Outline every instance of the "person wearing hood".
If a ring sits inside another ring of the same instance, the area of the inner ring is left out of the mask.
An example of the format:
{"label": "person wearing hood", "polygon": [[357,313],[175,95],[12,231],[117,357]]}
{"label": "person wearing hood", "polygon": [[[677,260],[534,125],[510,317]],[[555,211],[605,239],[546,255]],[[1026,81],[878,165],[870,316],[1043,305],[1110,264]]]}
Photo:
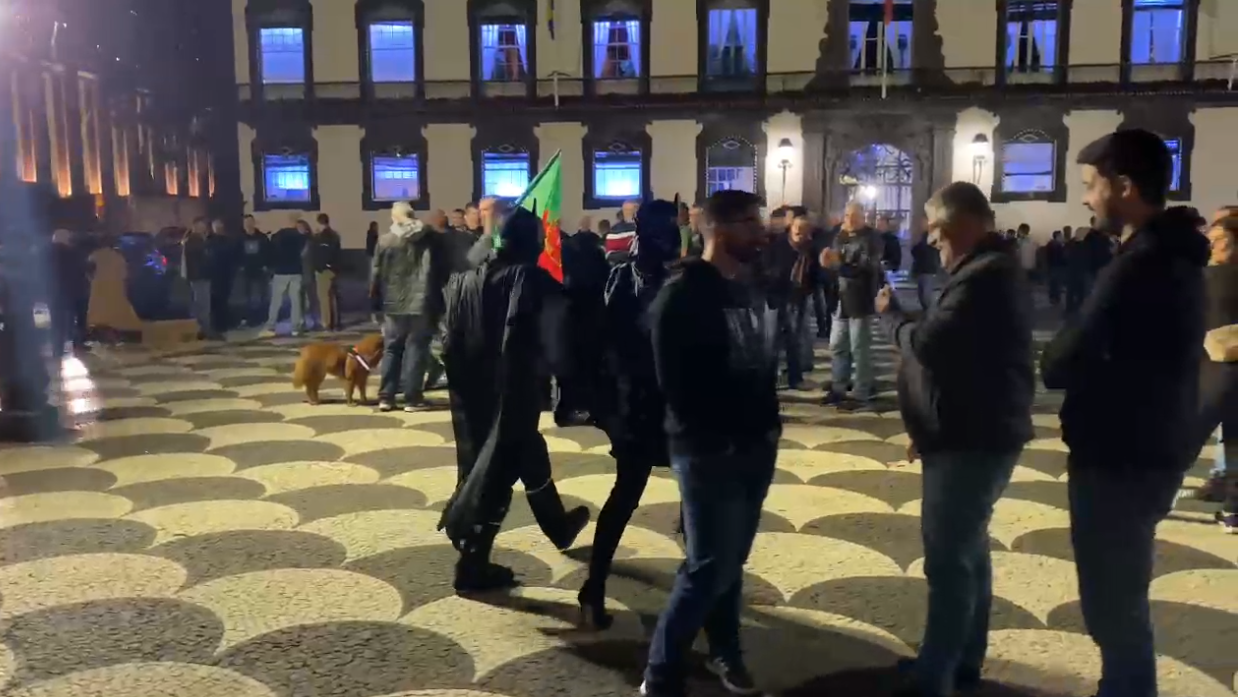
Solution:
{"label": "person wearing hood", "polygon": [[371,275],[370,297],[380,304],[383,315],[384,358],[379,393],[379,411],[395,410],[396,392],[404,384],[404,411],[415,412],[425,408],[424,389],[427,372],[432,362],[431,344],[443,312],[443,289],[450,271],[441,232],[414,219],[412,208],[407,202],[398,202],[391,209],[392,227],[378,242]]}
{"label": "person wearing hood", "polygon": [[[1092,142],[1080,151],[1086,205],[1097,215],[1097,228],[1121,239],[1116,256],[1102,269],[1077,315],[1067,321],[1041,355],[1041,373],[1046,388],[1066,391],[1060,414],[1062,437],[1068,448],[1068,498],[1081,610],[1086,628],[1100,649],[1102,663],[1098,697],[1157,695],[1157,671],[1148,592],[1153,571],[1155,527],[1172,508],[1186,471],[1197,455],[1199,377],[1205,332],[1204,266],[1209,255],[1208,239],[1198,230],[1203,221],[1195,210],[1184,207],[1165,208],[1173,162],[1162,137],[1144,130],[1121,130]],[[1151,317],[1157,317],[1156,331],[1149,331]]]}
{"label": "person wearing hood", "polygon": [[562,251],[565,296],[568,302],[572,362],[571,379],[559,384],[554,410],[555,421],[559,426],[586,425],[591,424],[601,371],[603,293],[610,268],[606,261],[601,238],[590,229],[591,218],[583,217],[577,231],[563,238]]}
{"label": "person wearing hood", "polygon": [[492,546],[510,506],[515,482],[522,481],[530,509],[541,530],[558,549],[568,549],[589,520],[589,510],[582,505],[567,512],[553,480],[546,442],[538,428],[546,386],[551,376],[562,378],[566,372],[565,307],[562,286],[537,264],[544,245],[542,222],[533,213],[519,208],[510,214],[495,233],[495,255],[475,268],[456,275],[447,290],[444,349],[458,468],[458,483],[438,522],[460,554],[455,570],[454,589],[463,594],[507,588],[517,585],[513,570],[490,562]]}
{"label": "person wearing hood", "polygon": [[304,302],[302,289],[303,273],[303,258],[309,237],[300,230],[302,223],[297,213],[290,213],[289,224],[275,232],[270,240],[269,251],[272,276],[271,296],[266,327],[264,335],[274,335],[276,324],[284,302],[289,302],[292,333],[297,335],[304,331]]}
{"label": "person wearing hood", "polygon": [[929,231],[947,276],[937,303],[930,303],[918,321],[903,311],[889,285],[882,288],[873,302],[883,331],[899,354],[897,384],[900,412],[911,441],[909,460],[922,458],[922,535],[925,573],[929,592],[927,618],[917,657],[902,664],[910,682],[899,695],[909,697],[943,697],[978,686],[986,650],[992,581],[988,526],[994,507],[1009,482],[1025,444],[1034,437],[1031,416],[1034,391],[1032,298],[1013,243],[993,233],[993,211],[981,190],[971,183],[955,182],[938,191],[925,206]]}
{"label": "person wearing hood", "polygon": [[616,481],[598,517],[589,565],[589,574],[578,595],[583,620],[601,630],[611,625],[612,619],[605,609],[606,582],[616,550],[627,525],[640,502],[653,467],[669,467],[668,443],[664,427],[665,403],[656,377],[648,316],[649,308],[669,275],[669,266],[678,259],[682,248],[675,203],[657,199],[642,205],[636,215],[636,250],[633,259],[612,269],[606,282],[603,336],[603,356],[609,383],[595,420],[608,435],[616,465]]}

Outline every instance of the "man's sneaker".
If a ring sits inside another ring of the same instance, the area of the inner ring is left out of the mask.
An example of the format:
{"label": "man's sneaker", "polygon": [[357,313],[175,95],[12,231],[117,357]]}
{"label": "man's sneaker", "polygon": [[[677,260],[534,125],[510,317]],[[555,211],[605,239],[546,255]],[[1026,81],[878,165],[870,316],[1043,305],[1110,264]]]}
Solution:
{"label": "man's sneaker", "polygon": [[406,413],[417,413],[425,411],[430,408],[430,404],[423,399],[406,403],[402,410]]}
{"label": "man's sneaker", "polygon": [[378,411],[383,412],[390,412],[395,410],[395,405],[392,401],[380,399],[378,406]]}
{"label": "man's sneaker", "polygon": [[827,406],[836,406],[842,404],[846,399],[845,395],[832,389],[827,392],[822,401],[822,405]]}
{"label": "man's sneaker", "polygon": [[1231,534],[1239,534],[1239,514],[1233,513],[1226,513],[1222,511],[1217,511],[1214,517],[1216,522],[1223,527],[1226,533]]}
{"label": "man's sneaker", "polygon": [[643,680],[639,687],[638,694],[642,697],[684,697],[685,693],[682,689],[677,692],[672,692],[651,687],[648,682]]}
{"label": "man's sneaker", "polygon": [[719,658],[713,658],[707,662],[706,669],[718,676],[724,688],[733,695],[760,695],[761,691],[756,686],[746,667],[741,662],[729,662]]}

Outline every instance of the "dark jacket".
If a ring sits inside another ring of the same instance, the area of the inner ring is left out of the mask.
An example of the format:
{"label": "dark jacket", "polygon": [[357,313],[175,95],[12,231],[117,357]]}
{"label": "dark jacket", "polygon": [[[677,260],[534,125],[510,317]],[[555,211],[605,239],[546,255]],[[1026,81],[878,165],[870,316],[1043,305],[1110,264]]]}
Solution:
{"label": "dark jacket", "polygon": [[89,297],[90,287],[90,264],[87,256],[79,246],[69,243],[51,245],[53,267],[55,272],[54,295],[67,307],[81,299]]}
{"label": "dark jacket", "polygon": [[208,270],[208,274],[213,281],[226,284],[230,283],[236,272],[239,253],[238,238],[232,235],[211,232],[206,238]]}
{"label": "dark jacket", "polygon": [[265,275],[271,252],[271,240],[266,234],[257,231],[252,234],[245,234],[242,238],[240,249],[241,268],[244,275],[250,278],[260,278]]}
{"label": "dark jacket", "polygon": [[600,294],[608,282],[608,276],[612,271],[607,262],[602,239],[597,233],[589,230],[582,230],[564,238],[562,245],[562,256],[565,287],[570,290],[596,291]]}
{"label": "dark jacket", "polygon": [[443,232],[443,246],[450,272],[455,273],[473,268],[469,261],[469,253],[473,246],[479,238],[467,230],[456,228],[449,228]]}
{"label": "dark jacket", "polygon": [[1118,469],[1185,469],[1193,459],[1193,424],[1198,405],[1198,382],[1204,334],[1204,282],[1201,270],[1208,256],[1208,240],[1196,230],[1200,216],[1192,209],[1177,207],[1161,212],[1123,242],[1113,261],[1102,270],[1079,313],[1058,332],[1041,356],[1041,374],[1047,388],[1067,391],[1060,413],[1063,438],[1071,450],[1070,466]]}
{"label": "dark jacket", "polygon": [[186,236],[183,242],[182,276],[188,281],[206,281],[211,279],[213,274],[211,255],[212,247],[204,235],[193,233]]}
{"label": "dark jacket", "polygon": [[801,251],[792,246],[789,233],[784,232],[779,234],[765,250],[763,262],[764,286],[770,306],[775,308],[792,303],[801,303],[812,294],[814,287],[819,283],[820,269],[819,257],[820,253],[812,238],[807,240],[804,252],[806,266],[803,276],[798,280],[793,278],[793,271],[801,255]]}
{"label": "dark jacket", "polygon": [[899,271],[902,266],[902,244],[899,236],[896,232],[890,231],[879,233],[882,243],[882,265],[885,271],[892,272]]}
{"label": "dark jacket", "polygon": [[273,234],[270,240],[269,255],[269,265],[273,275],[303,275],[303,256],[307,243],[307,236],[295,228],[282,228]]}
{"label": "dark jacket", "polygon": [[874,314],[874,297],[884,281],[882,264],[883,242],[877,232],[868,227],[848,233],[841,230],[835,233],[832,247],[841,256],[841,262],[837,270],[840,311],[845,318],[862,318]]}
{"label": "dark jacket", "polygon": [[941,269],[941,258],[938,250],[930,244],[925,237],[912,245],[910,250],[911,260],[910,273],[914,276],[930,275],[938,273]]}
{"label": "dark jacket", "polygon": [[1034,436],[1030,413],[1034,391],[1031,294],[1011,243],[994,234],[950,269],[938,303],[930,308],[921,321],[911,321],[895,308],[881,315],[881,325],[901,354],[897,383],[900,409],[909,436],[920,452],[1012,452],[1020,449]]}
{"label": "dark jacket", "polygon": [[312,235],[310,242],[311,246],[310,251],[313,270],[317,272],[328,271],[338,272],[340,266],[341,252],[341,240],[339,235],[333,228],[325,227],[324,229]]}
{"label": "dark jacket", "polygon": [[[1235,393],[1239,387],[1239,365],[1233,362],[1226,363],[1212,361],[1205,354],[1202,358],[1199,382],[1200,392],[1199,396],[1201,420],[1196,440],[1197,448],[1203,447],[1220,422],[1234,425],[1239,401]],[[1239,323],[1239,264],[1208,265],[1204,270],[1205,298],[1204,318],[1206,331]]]}
{"label": "dark jacket", "polygon": [[374,256],[380,234],[377,227],[367,229],[365,247],[367,256],[372,258]]}
{"label": "dark jacket", "polygon": [[651,307],[652,341],[657,380],[668,405],[665,424],[672,454],[706,455],[764,446],[774,447],[781,433],[776,385],[777,369],[771,336],[765,327],[767,313],[743,285],[725,279],[711,263],[694,260],[686,262],[678,274],[663,287]]}
{"label": "dark jacket", "polygon": [[379,300],[383,313],[395,315],[427,315],[436,319],[441,315],[444,303],[443,290],[451,270],[443,246],[443,234],[416,220],[401,224],[394,224],[389,232],[380,238],[373,261],[370,297]]}
{"label": "dark jacket", "polygon": [[1066,249],[1065,243],[1060,240],[1050,240],[1043,248],[1044,263],[1047,269],[1062,269],[1067,265]]}

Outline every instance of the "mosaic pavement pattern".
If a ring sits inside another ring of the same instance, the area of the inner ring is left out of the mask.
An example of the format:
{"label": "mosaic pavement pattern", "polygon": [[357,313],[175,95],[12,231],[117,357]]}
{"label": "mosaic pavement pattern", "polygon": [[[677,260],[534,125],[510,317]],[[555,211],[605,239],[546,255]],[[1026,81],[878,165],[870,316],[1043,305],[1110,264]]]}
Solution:
{"label": "mosaic pavement pattern", "polygon": [[[367,407],[346,407],[336,386],[326,394],[338,402],[310,408],[288,382],[299,340],[277,339],[121,364],[91,361],[105,409],[75,445],[0,448],[0,694],[10,697],[528,697],[634,695],[649,629],[664,603],[681,551],[673,532],[678,488],[664,473],[654,477],[623,543],[608,595],[618,617],[614,629],[598,634],[575,628],[575,604],[587,547],[561,556],[542,538],[520,496],[498,541],[497,560],[515,567],[526,585],[511,595],[464,601],[450,592],[453,550],[433,527],[456,476],[448,413],[380,414]],[[791,697],[881,694],[897,657],[912,655],[922,630],[926,595],[919,538],[919,466],[905,461],[906,436],[887,392],[874,413],[842,413],[810,404],[817,392],[789,393],[777,472],[747,571],[745,637],[752,669],[774,692]],[[1053,396],[1041,395],[1036,410],[1037,438],[1025,452],[991,526],[996,594],[985,695],[1091,695],[1099,656],[1082,629],[1068,533],[1063,464]],[[1206,523],[1210,509],[1186,500],[1161,527],[1153,599],[1164,696],[1231,695],[1236,673],[1236,541]],[[544,424],[562,494],[597,511],[613,483],[605,436],[588,428],[557,428]],[[893,369],[889,349],[879,346],[881,385],[889,390]],[[719,687],[701,676],[693,694],[720,695]],[[1207,465],[1202,461],[1188,484],[1197,484]]]}

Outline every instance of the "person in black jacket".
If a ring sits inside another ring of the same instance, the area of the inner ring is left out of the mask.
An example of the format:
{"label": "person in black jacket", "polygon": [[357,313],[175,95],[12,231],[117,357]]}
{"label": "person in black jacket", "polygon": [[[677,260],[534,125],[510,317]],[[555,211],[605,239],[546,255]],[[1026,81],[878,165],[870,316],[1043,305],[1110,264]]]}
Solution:
{"label": "person in black jacket", "polygon": [[257,322],[266,305],[267,295],[270,291],[270,281],[268,269],[268,263],[270,255],[270,241],[267,235],[259,230],[253,215],[246,215],[243,219],[243,234],[240,247],[240,258],[242,286],[245,308],[242,325]]}
{"label": "person in black jacket", "polygon": [[305,331],[302,291],[303,269],[303,257],[308,241],[308,235],[302,232],[298,225],[305,225],[294,212],[290,216],[289,225],[275,232],[270,239],[270,267],[272,275],[272,288],[265,335],[273,335],[280,312],[285,301],[290,302],[290,316],[293,334],[297,335]]}
{"label": "person in black jacket", "polygon": [[238,239],[227,232],[227,227],[222,219],[216,219],[211,222],[209,233],[206,239],[209,259],[211,319],[212,329],[216,335],[221,336],[232,324],[230,301],[237,270],[238,254]]}
{"label": "person in black jacket", "polygon": [[1072,235],[1072,229],[1069,225],[1060,230],[1053,231],[1051,240],[1043,247],[1043,259],[1046,272],[1049,303],[1053,306],[1057,307],[1061,299],[1067,268],[1066,249],[1064,239],[1070,240]]}
{"label": "person in black jacket", "polygon": [[201,335],[206,338],[213,338],[217,336],[212,323],[211,303],[212,265],[211,253],[214,249],[207,239],[210,232],[206,218],[201,217],[194,220],[190,229],[183,238],[181,272],[189,287],[191,302],[191,313],[199,326]]}
{"label": "person in black jacket", "polygon": [[773,474],[781,426],[776,388],[777,368],[764,301],[747,280],[767,241],[756,195],[728,189],[711,195],[706,204],[706,246],[702,259],[685,262],[680,273],[663,287],[650,310],[655,371],[666,405],[665,427],[669,441],[671,467],[680,487],[688,559],[680,567],[671,595],[653,633],[642,689],[649,697],[683,694],[689,649],[704,627],[710,652],[709,667],[734,694],[758,694],[742,659],[739,634],[743,568],[753,543],[764,502]]}
{"label": "person in black jacket", "polygon": [[338,331],[342,327],[339,309],[339,294],[337,278],[340,268],[342,249],[340,235],[331,227],[329,216],[323,212],[316,216],[317,231],[312,234],[310,244],[311,263],[313,267],[317,297],[323,327],[332,331]]}
{"label": "person in black jacket", "polygon": [[[1203,350],[1205,296],[1202,269],[1208,256],[1208,242],[1198,229],[1202,221],[1194,209],[1164,207],[1171,177],[1171,156],[1160,136],[1144,130],[1120,130],[1085,146],[1076,160],[1082,165],[1086,204],[1097,216],[1097,229],[1122,236],[1117,255],[1101,272],[1077,316],[1067,321],[1041,355],[1041,372],[1046,388],[1066,390],[1060,414],[1062,437],[1068,447],[1068,495],[1081,610],[1086,627],[1102,652],[1100,695],[1156,695],[1157,674],[1148,595],[1152,575],[1155,527],[1172,507],[1186,470],[1195,459],[1200,365]],[[1151,332],[1149,319],[1158,318]]]}
{"label": "person in black jacket", "polygon": [[809,303],[817,283],[820,271],[818,256],[821,250],[815,247],[808,218],[802,216],[791,219],[789,228],[776,234],[765,255],[767,290],[769,306],[776,311],[780,348],[786,359],[787,387],[793,390],[803,389],[805,369],[810,369],[805,360]]}
{"label": "person in black jacket", "polygon": [[562,248],[563,280],[567,304],[572,364],[570,374],[556,379],[555,403],[553,412],[556,423],[561,426],[590,425],[598,393],[602,369],[604,292],[610,268],[606,260],[601,237],[589,229],[591,219],[585,216],[574,233],[563,237]]}
{"label": "person in black jacket", "polygon": [[915,284],[917,299],[923,312],[927,312],[934,304],[936,300],[941,270],[940,253],[931,243],[928,228],[919,233],[918,239],[910,248],[911,261],[910,274]]}
{"label": "person in black jacket", "polygon": [[988,525],[995,504],[1009,482],[1020,454],[1033,434],[1030,412],[1034,390],[1031,295],[1013,244],[992,232],[993,213],[983,193],[972,183],[955,182],[936,193],[926,206],[930,228],[948,277],[938,300],[918,322],[901,312],[890,286],[885,286],[874,301],[883,329],[899,352],[898,388],[900,412],[911,441],[911,458],[922,457],[922,534],[925,572],[929,589],[927,622],[917,658],[909,662],[911,683],[903,694],[924,697],[942,697],[978,684],[986,649],[992,585]]}
{"label": "person in black jacket", "polygon": [[[632,261],[613,268],[605,282],[605,308],[602,313],[602,352],[609,384],[598,400],[595,416],[600,427],[608,434],[616,464],[616,481],[598,517],[587,578],[578,595],[583,617],[596,628],[607,628],[613,619],[605,610],[606,581],[623,532],[639,504],[653,468],[669,466],[666,434],[663,427],[665,404],[657,382],[647,317],[649,308],[670,273],[669,266],[679,257],[681,246],[675,204],[661,199],[643,204],[636,215],[636,252]],[[599,243],[592,265],[608,268]]]}
{"label": "person in black jacket", "polygon": [[830,344],[831,353],[832,383],[823,403],[829,405],[841,404],[850,383],[857,399],[868,403],[876,397],[872,374],[871,321],[874,312],[873,301],[877,290],[884,284],[884,271],[882,266],[883,242],[879,234],[865,224],[864,206],[855,201],[846,206],[843,222],[834,236],[832,247],[822,252],[820,264],[837,274],[839,303],[832,324]]}

